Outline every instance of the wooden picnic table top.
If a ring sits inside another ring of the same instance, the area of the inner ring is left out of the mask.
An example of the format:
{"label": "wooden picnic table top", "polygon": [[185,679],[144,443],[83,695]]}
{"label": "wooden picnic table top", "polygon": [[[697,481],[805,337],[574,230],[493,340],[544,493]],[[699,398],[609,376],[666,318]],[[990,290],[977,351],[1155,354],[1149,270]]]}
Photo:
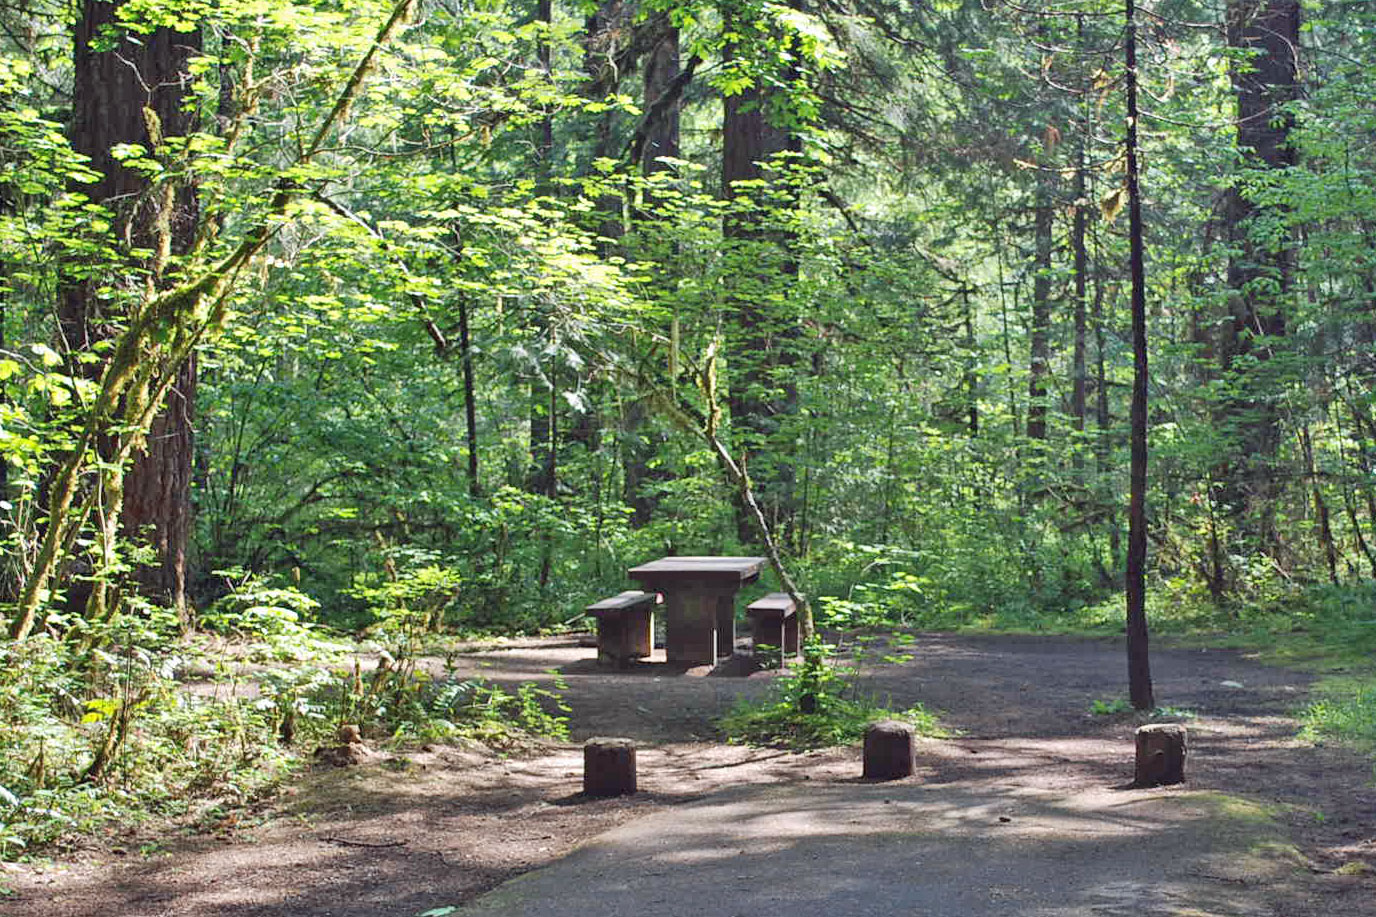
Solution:
{"label": "wooden picnic table top", "polygon": [[705,582],[724,584],[743,584],[757,579],[767,560],[763,557],[729,556],[668,556],[630,569],[627,575],[644,583]]}

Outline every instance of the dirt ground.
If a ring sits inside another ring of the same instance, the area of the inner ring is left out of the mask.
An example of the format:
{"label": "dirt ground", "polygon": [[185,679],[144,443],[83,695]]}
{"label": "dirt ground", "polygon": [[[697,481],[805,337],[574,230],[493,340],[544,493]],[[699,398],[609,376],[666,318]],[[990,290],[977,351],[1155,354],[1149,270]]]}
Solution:
{"label": "dirt ground", "polygon": [[[854,780],[860,769],[857,748],[799,755],[716,744],[712,723],[741,696],[767,692],[772,673],[743,676],[730,663],[718,671],[673,669],[653,661],[623,673],[597,669],[593,651],[570,640],[538,640],[461,656],[459,673],[512,682],[549,679],[556,668],[567,683],[574,742],[507,757],[448,747],[427,748],[350,769],[317,769],[263,809],[226,821],[214,835],[189,836],[149,825],[45,867],[9,867],[0,879],[13,893],[0,904],[3,917],[211,917],[412,917],[433,908],[461,905],[516,874],[550,863],[597,834],[641,816],[749,784],[832,785]],[[905,662],[867,667],[861,687],[901,708],[919,700],[961,734],[951,740],[922,742],[919,779],[928,784],[1070,790],[1121,786],[1132,777],[1132,718],[1089,714],[1090,703],[1122,694],[1126,663],[1120,641],[1027,637],[977,637],[920,634]],[[1286,917],[1376,915],[1376,799],[1370,763],[1343,749],[1299,743],[1292,713],[1306,701],[1308,676],[1257,664],[1234,652],[1157,648],[1152,659],[1158,703],[1191,712],[1188,786],[1247,798],[1274,813],[1308,870],[1318,877],[1318,893],[1287,905]],[[580,795],[581,741],[593,735],[624,735],[638,740],[640,795],[616,800],[586,800]]]}

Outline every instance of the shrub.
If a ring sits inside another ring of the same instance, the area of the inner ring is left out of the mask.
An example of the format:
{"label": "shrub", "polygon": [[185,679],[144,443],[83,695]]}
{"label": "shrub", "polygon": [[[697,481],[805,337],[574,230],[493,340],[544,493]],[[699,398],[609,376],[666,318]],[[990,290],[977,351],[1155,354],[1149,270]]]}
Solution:
{"label": "shrub", "polygon": [[859,668],[840,670],[830,663],[831,647],[813,641],[804,650],[804,659],[796,669],[777,678],[768,697],[759,703],[742,698],[721,721],[722,730],[730,742],[800,750],[851,744],[861,739],[868,723],[881,719],[901,719],[913,724],[919,736],[938,737],[946,735],[936,717],[920,705],[897,711],[858,691]]}

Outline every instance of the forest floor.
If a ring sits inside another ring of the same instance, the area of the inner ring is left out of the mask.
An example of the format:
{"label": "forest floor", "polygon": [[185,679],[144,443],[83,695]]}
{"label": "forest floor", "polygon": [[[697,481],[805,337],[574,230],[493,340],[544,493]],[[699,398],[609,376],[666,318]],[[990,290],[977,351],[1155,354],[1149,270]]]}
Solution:
{"label": "forest floor", "polygon": [[[774,675],[674,669],[650,662],[627,672],[602,671],[574,640],[522,641],[458,656],[458,673],[508,682],[551,680],[557,668],[566,682],[574,744],[549,744],[508,756],[444,746],[393,754],[356,768],[314,770],[257,810],[227,819],[209,834],[146,824],[50,864],[7,867],[0,880],[12,893],[0,902],[3,917],[211,917],[405,917],[465,904],[516,875],[556,863],[599,834],[635,848],[675,830],[749,800],[829,800],[863,814],[880,802],[873,785],[860,784],[857,748],[798,754],[718,744],[712,723],[742,695],[761,696]],[[901,708],[921,701],[959,735],[920,743],[918,776],[881,792],[921,815],[933,799],[960,800],[961,811],[1036,839],[1050,831],[1084,832],[1060,813],[1028,804],[1029,799],[1075,800],[1100,825],[1137,799],[1209,815],[1192,843],[1206,845],[1211,823],[1221,838],[1242,821],[1258,826],[1245,851],[1283,868],[1271,875],[1208,866],[1214,887],[1253,903],[1220,912],[1308,917],[1376,915],[1376,798],[1370,761],[1344,749],[1297,741],[1294,712],[1306,702],[1309,676],[1256,663],[1235,651],[1156,648],[1152,662],[1158,702],[1192,712],[1187,786],[1129,793],[1120,789],[1132,776],[1132,716],[1092,715],[1091,704],[1121,695],[1125,668],[1121,642],[1094,638],[922,635],[906,650],[907,661],[866,667],[860,687]],[[639,742],[639,795],[610,801],[581,797],[581,740],[594,735],[630,736]],[[1075,852],[1078,869],[1109,868],[1146,852],[1093,841]],[[964,883],[991,901],[1013,894],[1019,877],[980,875],[972,862]],[[1007,912],[991,903],[983,912],[967,901],[937,913],[974,917]],[[662,905],[667,913],[726,913],[683,900]],[[1137,913],[1206,913],[1200,910],[1146,909],[1131,901]],[[1187,855],[1168,834],[1154,848]],[[855,862],[837,855],[836,870],[854,873]],[[562,913],[594,913],[569,899]],[[1096,905],[1084,913],[1119,913]]]}

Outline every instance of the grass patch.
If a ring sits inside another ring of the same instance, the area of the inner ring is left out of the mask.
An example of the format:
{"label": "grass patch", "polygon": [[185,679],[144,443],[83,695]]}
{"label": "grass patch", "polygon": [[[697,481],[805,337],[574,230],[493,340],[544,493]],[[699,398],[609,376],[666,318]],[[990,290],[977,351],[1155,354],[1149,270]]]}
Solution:
{"label": "grass patch", "polygon": [[1136,715],[1145,723],[1154,720],[1168,720],[1193,719],[1198,715],[1192,710],[1171,706],[1158,706],[1147,712],[1139,714],[1127,698],[1118,697],[1110,699],[1096,699],[1090,702],[1089,713],[1096,716],[1113,716]]}
{"label": "grass patch", "polygon": [[912,724],[918,736],[940,738],[950,734],[940,726],[937,716],[919,705],[897,710],[858,690],[858,669],[838,669],[828,661],[829,648],[814,644],[806,649],[803,662],[794,670],[777,678],[769,695],[761,701],[753,702],[742,698],[718,724],[730,743],[800,750],[849,745],[862,739],[867,725],[877,720],[896,719]]}
{"label": "grass patch", "polygon": [[1205,808],[1214,817],[1226,819],[1233,822],[1269,827],[1275,827],[1282,809],[1278,806],[1215,791],[1202,791],[1190,795],[1189,799]]}
{"label": "grass patch", "polygon": [[1333,677],[1321,682],[1316,692],[1318,696],[1302,713],[1301,718],[1303,724],[1302,737],[1314,741],[1332,740],[1349,744],[1366,752],[1376,754],[1376,680],[1369,677]]}

